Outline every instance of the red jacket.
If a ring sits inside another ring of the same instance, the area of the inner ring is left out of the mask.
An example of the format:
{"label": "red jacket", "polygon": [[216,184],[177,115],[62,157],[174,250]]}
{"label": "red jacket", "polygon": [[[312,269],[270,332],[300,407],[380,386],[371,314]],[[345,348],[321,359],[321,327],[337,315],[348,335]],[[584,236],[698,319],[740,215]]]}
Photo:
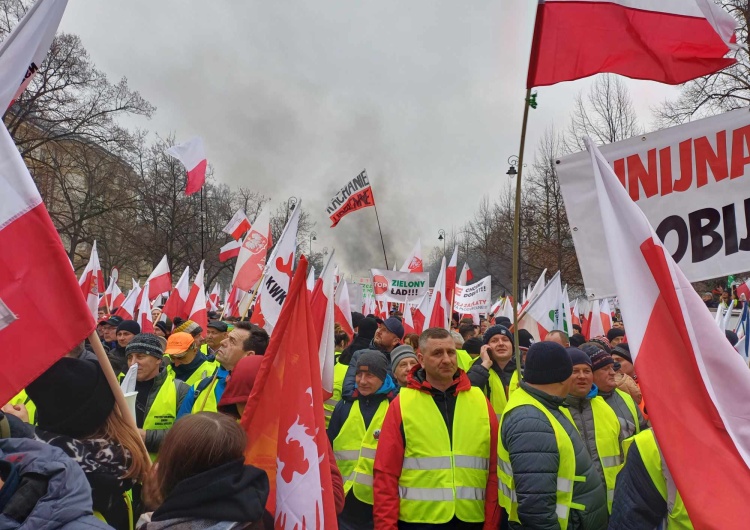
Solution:
{"label": "red jacket", "polygon": [[[398,482],[402,469],[405,447],[402,418],[398,397],[391,402],[382,427],[375,459],[373,488],[374,498],[374,530],[397,530],[399,517],[399,497]],[[498,422],[492,406],[487,400],[490,425],[490,453],[489,476],[486,488],[484,530],[499,528],[501,509],[498,503],[497,452]],[[408,375],[407,387],[432,395],[433,387],[423,379],[423,372],[418,366]],[[468,391],[472,386],[464,370],[459,370],[453,389],[453,395],[457,396],[459,392]]]}

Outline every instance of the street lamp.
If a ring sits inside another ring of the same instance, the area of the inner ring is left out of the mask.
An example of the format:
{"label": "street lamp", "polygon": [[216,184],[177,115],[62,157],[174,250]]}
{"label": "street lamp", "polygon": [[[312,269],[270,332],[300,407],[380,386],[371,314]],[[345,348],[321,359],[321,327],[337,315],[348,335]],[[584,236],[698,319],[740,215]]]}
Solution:
{"label": "street lamp", "polygon": [[509,177],[514,178],[518,173],[516,168],[518,164],[518,157],[514,155],[508,158],[508,162],[510,166],[507,172],[506,173]]}
{"label": "street lamp", "polygon": [[316,241],[317,240],[316,236],[317,236],[316,232],[312,231],[310,235],[310,240],[309,249],[311,257],[313,253],[312,250],[312,241]]}
{"label": "street lamp", "polygon": [[438,240],[443,242],[443,246],[444,254],[445,255],[446,232],[442,229],[439,230],[439,235]]}
{"label": "street lamp", "polygon": [[294,210],[295,207],[298,201],[299,200],[295,197],[293,196],[288,198],[287,202],[287,206],[285,224],[285,226],[289,219],[289,212]]}

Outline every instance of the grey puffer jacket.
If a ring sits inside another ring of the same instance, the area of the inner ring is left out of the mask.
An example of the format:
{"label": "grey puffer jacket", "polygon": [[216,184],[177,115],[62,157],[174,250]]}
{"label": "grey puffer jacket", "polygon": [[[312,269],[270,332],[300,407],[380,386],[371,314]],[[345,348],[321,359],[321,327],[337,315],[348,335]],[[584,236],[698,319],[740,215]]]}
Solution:
{"label": "grey puffer jacket", "polygon": [[596,443],[595,432],[595,426],[593,412],[591,405],[591,399],[596,396],[596,392],[592,397],[591,393],[584,397],[580,397],[569,395],[565,398],[565,404],[568,405],[568,410],[582,439],[585,444],[594,466],[603,482],[604,478],[603,471]]}
{"label": "grey puffer jacket", "polygon": [[[625,401],[624,392],[616,390],[609,392],[603,392],[599,389],[599,394],[612,408],[615,412],[621,425],[621,439],[628,438],[636,433],[636,426],[633,420],[632,414]],[[635,407],[638,423],[641,431],[649,428],[649,424],[644,418],[637,404]],[[625,394],[628,398],[631,396]]]}
{"label": "grey puffer jacket", "polygon": [[[510,522],[511,529],[560,530],[556,513],[556,497],[559,462],[559,453],[554,431],[546,416],[533,406],[519,406],[504,416],[500,429],[502,442],[510,455],[518,501],[518,515],[521,523]],[[586,506],[584,511],[570,510],[568,530],[602,530],[607,528],[608,518],[605,486],[598,473],[576,428],[559,409],[563,404],[564,399],[546,394],[521,381],[520,387],[541,403],[561,424],[571,439],[576,457],[576,475],[586,477],[585,481],[575,483],[573,491],[573,502]]]}

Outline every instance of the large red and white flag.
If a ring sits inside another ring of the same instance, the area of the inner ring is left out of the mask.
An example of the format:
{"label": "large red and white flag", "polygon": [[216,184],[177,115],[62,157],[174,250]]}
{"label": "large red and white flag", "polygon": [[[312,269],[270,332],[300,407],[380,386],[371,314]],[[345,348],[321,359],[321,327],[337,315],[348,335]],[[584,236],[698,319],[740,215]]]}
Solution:
{"label": "large red and white flag", "polygon": [[141,333],[153,333],[154,329],[151,312],[151,306],[149,299],[150,284],[148,282],[144,285],[143,292],[137,314],[136,320],[140,326],[141,330]]}
{"label": "large red and white flag", "polygon": [[428,320],[428,316],[430,313],[430,300],[431,300],[429,292],[427,292],[422,297],[412,314],[412,321],[414,330],[415,333],[420,334],[426,329],[425,324]]}
{"label": "large red and white flag", "polygon": [[119,277],[119,271],[117,267],[113,267],[110,273],[110,277],[109,282],[105,291],[99,302],[99,308],[103,307],[106,308],[108,313],[114,308],[119,307],[119,306],[125,298],[117,284]]}
{"label": "large red and white flag", "polygon": [[243,209],[239,209],[233,216],[227,224],[222,230],[224,232],[232,236],[237,241],[241,240],[243,235],[252,227]]}
{"label": "large red and white flag", "polygon": [[205,183],[207,166],[207,162],[203,140],[199,137],[194,137],[186,142],[171,147],[166,150],[167,154],[179,160],[185,166],[187,173],[187,180],[185,194],[190,195],[200,190]]}
{"label": "large red and white flag", "polygon": [[716,72],[736,62],[735,58],[724,58],[735,45],[734,31],[737,26],[735,19],[711,0],[678,0],[657,2],[646,0],[539,0],[527,82],[529,88],[587,77],[597,73],[613,73],[636,79],[652,80],[675,85]]}
{"label": "large red and white flag", "polygon": [[407,300],[404,305],[403,318],[403,324],[405,335],[416,333],[415,325],[413,317],[413,310],[414,312],[413,304],[410,304],[407,296]]}
{"label": "large red and white flag", "polygon": [[108,308],[110,312],[115,309],[120,307],[125,300],[125,296],[122,292],[117,283],[113,283],[110,295],[109,302],[109,308]]}
{"label": "large red and white flag", "polygon": [[543,341],[548,333],[557,327],[557,313],[562,310],[563,301],[562,288],[559,271],[541,289],[541,291],[527,304],[519,318],[519,329],[525,329],[530,332],[536,341]]}
{"label": "large red and white flag", "polygon": [[609,331],[612,327],[612,314],[609,299],[605,298],[600,301],[600,311],[601,319],[603,330],[603,335],[606,336]]}
{"label": "large red and white flag", "polygon": [[149,292],[149,298],[152,302],[158,296],[164,293],[171,291],[172,287],[172,283],[171,274],[167,257],[165,254],[163,257],[147,278],[146,283],[150,285]]}
{"label": "large red and white flag", "polygon": [[250,292],[262,276],[266,263],[266,256],[271,245],[270,216],[268,207],[262,209],[254,221],[251,229],[245,237],[239,252],[232,281],[232,285],[246,292]]}
{"label": "large red and white flag", "polygon": [[445,280],[446,272],[446,260],[444,255],[441,262],[441,267],[433,289],[432,295],[428,312],[427,327],[439,327],[449,329],[450,313],[449,302],[446,298],[446,284]]}
{"label": "large red and white flag", "polygon": [[89,260],[79,280],[79,284],[85,300],[95,319],[98,315],[99,295],[104,291],[104,281],[97,250],[97,245],[95,240],[90,253]]}
{"label": "large red and white flag", "polygon": [[288,292],[293,270],[299,220],[301,209],[301,200],[291,215],[267,264],[265,273],[260,285],[251,321],[264,328],[271,334],[280,314]]}
{"label": "large red and white flag", "polygon": [[335,294],[335,306],[334,310],[335,318],[335,323],[339,324],[342,328],[349,336],[352,340],[354,333],[351,317],[351,309],[347,282],[342,279],[338,283]]}
{"label": "large red and white flag", "polygon": [[[611,261],[611,273],[615,281],[620,305],[641,390],[648,405],[648,413],[663,455],[695,528],[744,528],[750,518],[750,505],[745,496],[750,489],[750,373],[742,357],[735,351],[715,324],[709,311],[661,242],[643,213],[631,199],[595,145],[588,139],[587,144],[594,170],[598,204],[604,220],[605,241],[610,253],[619,258]],[[696,455],[710,455],[710,465],[696,465]]]}
{"label": "large red and white flag", "polygon": [[119,316],[126,320],[134,320],[139,306],[138,304],[141,297],[142,289],[138,283],[133,279],[133,287],[129,292],[122,304],[119,307],[115,313],[115,315]]}
{"label": "large red and white flag", "polygon": [[335,356],[335,325],[336,317],[334,289],[336,284],[334,267],[327,266],[331,263],[330,258],[317,281],[310,297],[313,322],[320,364],[321,379],[324,399],[329,399],[333,394],[333,387]]}
{"label": "large red and white flag", "polygon": [[232,258],[238,257],[243,242],[239,241],[232,240],[220,248],[219,257],[219,262],[224,262]]}
{"label": "large red and white flag", "polygon": [[266,507],[274,516],[275,528],[286,529],[331,530],[337,528],[337,523],[329,461],[318,350],[309,297],[306,287],[307,260],[302,256],[289,288],[287,299],[277,321],[276,333],[272,335],[240,424],[252,440],[245,453],[247,463],[263,469],[269,478],[270,492]]}
{"label": "large red and white flag", "polygon": [[469,281],[473,280],[474,276],[467,262],[465,262],[461,271],[458,281],[457,280],[458,285],[466,286]]}
{"label": "large red and white flag", "polygon": [[28,11],[13,30],[4,40],[0,48],[0,77],[3,81],[0,85],[0,109],[6,110],[24,91],[42,64],[51,45],[67,4],[67,0],[38,0]]}
{"label": "large red and white flag", "polygon": [[189,268],[187,265],[161,311],[172,320],[176,317],[183,317],[184,311],[184,307],[190,291],[189,272]]}
{"label": "large red and white flag", "polygon": [[458,249],[457,245],[454,250],[451,258],[447,265],[446,272],[446,291],[450,301],[452,300],[457,280],[457,269]]}
{"label": "large red and white flag", "polygon": [[206,298],[204,282],[204,262],[202,261],[200,267],[190,291],[185,306],[189,320],[191,320],[201,326],[202,330],[201,336],[205,338],[206,334],[208,321],[207,319]]}
{"label": "large red and white flag", "polygon": [[309,292],[312,292],[316,284],[315,272],[315,268],[311,265],[310,268],[307,278],[306,282],[307,288]]}
{"label": "large red and white flag", "polygon": [[[0,403],[5,403],[93,331],[96,324],[90,309],[81,295],[81,290],[59,236],[44,205],[41,197],[7,129],[0,123],[0,244],[0,248],[5,249],[0,255],[0,371]],[[7,75],[0,78],[0,85],[11,82],[15,90],[28,64],[21,71],[3,70]],[[42,315],[57,315],[45,325],[44,333],[39,333],[38,324]],[[27,350],[30,336],[34,341],[34,349],[29,354],[19,356],[18,352]]]}
{"label": "large red and white flag", "polygon": [[414,247],[406,259],[401,267],[400,272],[423,272],[423,262],[422,257],[421,242],[419,238]]}
{"label": "large red and white flag", "polygon": [[343,187],[339,191],[329,202],[326,208],[327,213],[332,222],[331,227],[335,227],[344,216],[350,213],[366,207],[375,206],[374,198],[366,170],[363,170],[361,173],[352,179]]}

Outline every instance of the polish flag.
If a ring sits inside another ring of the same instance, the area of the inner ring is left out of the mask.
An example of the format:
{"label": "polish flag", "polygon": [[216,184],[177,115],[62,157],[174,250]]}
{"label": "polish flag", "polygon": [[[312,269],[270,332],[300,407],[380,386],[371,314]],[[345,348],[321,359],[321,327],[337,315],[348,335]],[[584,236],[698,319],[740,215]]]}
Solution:
{"label": "polish flag", "polygon": [[236,241],[232,240],[220,248],[219,259],[220,262],[224,262],[232,258],[238,257],[242,244],[240,241]]}
{"label": "polish flag", "polygon": [[497,312],[494,312],[495,317],[504,316],[510,319],[512,323],[514,318],[512,297],[508,296],[503,299]]}
{"label": "polish flag", "polygon": [[151,305],[149,301],[149,297],[150,283],[145,283],[143,290],[143,295],[138,310],[138,314],[136,320],[141,328],[141,333],[153,333],[154,329],[151,312]]}
{"label": "polish flag", "polygon": [[742,296],[745,295],[744,301],[750,302],[750,278],[741,284],[736,287],[737,296],[742,300]]}
{"label": "polish flag", "polygon": [[415,245],[410,254],[404,262],[400,270],[402,272],[423,272],[423,266],[421,246],[421,241],[418,239]]}
{"label": "polish flag", "polygon": [[216,311],[219,307],[221,295],[221,290],[220,286],[217,282],[213,288],[208,298],[208,302],[210,305],[212,311]]}
{"label": "polish flag", "polygon": [[599,73],[613,73],[636,79],[652,80],[674,85],[713,73],[733,64],[737,61],[724,56],[732,49],[736,49],[734,31],[738,24],[734,18],[710,0],[687,0],[654,2],[650,0],[539,0],[527,82],[528,89],[587,77]]}
{"label": "polish flag", "polygon": [[39,0],[30,8],[15,28],[4,40],[0,48],[0,79],[4,80],[0,87],[0,108],[7,109],[19,98],[31,81],[43,62],[51,45],[67,4],[67,0]]}
{"label": "polish flag", "polygon": [[[606,244],[610,253],[619,257],[611,262],[611,274],[615,284],[639,383],[661,451],[695,528],[742,528],[750,518],[750,504],[746,499],[750,486],[750,375],[742,355],[738,355],[715,324],[708,309],[664,247],[643,213],[631,199],[595,145],[588,139],[587,144],[594,169],[596,192],[602,216]],[[696,465],[696,456],[707,458],[706,465]]]}
{"label": "polish flag", "polygon": [[177,315],[183,318],[190,318],[190,316],[197,306],[196,301],[199,297],[203,302],[203,309],[205,312],[206,301],[204,281],[204,261],[202,261],[193,283],[190,289],[181,315]]}
{"label": "polish flag", "polygon": [[94,318],[98,318],[99,293],[104,292],[104,281],[98,255],[96,241],[94,241],[90,254],[89,260],[79,280],[79,285],[89,308]]}
{"label": "polish flag", "polygon": [[268,250],[272,244],[270,225],[270,216],[268,208],[263,208],[256,218],[250,230],[246,236],[239,251],[232,281],[232,285],[246,292],[250,292],[261,277],[266,264],[266,258]]}
{"label": "polish flag", "polygon": [[[81,290],[60,239],[31,176],[5,126],[0,124],[0,244],[3,250],[0,262],[0,382],[0,403],[5,403],[93,331],[96,325],[91,311],[81,294]],[[16,41],[8,42],[12,36],[6,38],[0,50],[0,93],[7,94],[4,109],[8,106],[33,58],[34,50],[26,32],[20,42],[21,30],[15,30]],[[46,321],[43,334],[39,332],[39,320],[44,315],[56,315]],[[27,350],[31,336],[34,342],[33,351],[24,356],[18,353]],[[40,28],[27,24],[28,31],[36,31]]]}
{"label": "polish flag", "polygon": [[245,233],[250,230],[251,226],[249,221],[245,213],[242,209],[239,209],[222,230],[224,232],[232,236],[235,240],[240,241]]}
{"label": "polish flag", "polygon": [[133,279],[133,289],[131,289],[126,298],[115,313],[115,315],[119,316],[126,320],[134,320],[137,313],[137,308],[140,306],[136,303],[139,301],[142,290],[139,284]]}
{"label": "polish flag", "polygon": [[247,463],[263,469],[269,478],[270,492],[265,508],[274,516],[275,528],[292,528],[316,530],[336,529],[337,523],[330,469],[329,453],[323,406],[324,396],[320,374],[319,352],[308,293],[306,287],[307,259],[302,255],[289,288],[286,302],[277,321],[277,332],[272,335],[240,424],[254,442],[247,445],[245,455]]}
{"label": "polish flag", "polygon": [[557,323],[556,318],[556,314],[562,309],[563,297],[559,270],[533,299],[528,304],[519,317],[519,329],[525,329],[530,332],[536,342],[543,341],[548,333],[556,328]]}
{"label": "polish flag", "polygon": [[445,281],[446,271],[446,260],[444,255],[441,262],[441,268],[435,283],[428,313],[428,327],[440,327],[450,329],[448,324],[450,318],[449,303],[446,299],[446,285]]}
{"label": "polish flag", "polygon": [[420,334],[425,330],[425,323],[430,310],[430,300],[429,291],[423,295],[423,296],[419,303],[416,307],[415,311],[411,314],[411,318],[414,330],[415,333]]}
{"label": "polish flag", "polygon": [[572,326],[575,325],[581,326],[581,321],[579,316],[580,314],[578,307],[578,300],[576,300],[574,305],[571,311],[571,322],[570,333],[572,334],[574,331]]}
{"label": "polish flag", "polygon": [[407,297],[406,301],[405,301],[403,314],[404,316],[403,320],[403,324],[405,335],[417,333],[414,322],[413,315],[413,309]]}
{"label": "polish flag", "polygon": [[315,339],[318,346],[318,356],[320,364],[321,381],[324,400],[329,399],[333,394],[333,387],[335,356],[335,332],[336,308],[334,291],[335,287],[335,270],[329,267],[325,267],[310,296],[310,301],[312,320],[315,333]]}
{"label": "polish flag", "polygon": [[457,279],[457,269],[458,247],[456,246],[449,262],[446,269],[446,291],[448,294],[450,300],[454,300],[453,299],[454,292]]}
{"label": "polish flag", "polygon": [[588,326],[587,330],[588,332],[587,339],[606,335],[606,332],[604,328],[603,317],[599,300],[593,300],[591,303],[591,307],[588,319]]}
{"label": "polish flag", "polygon": [[544,290],[546,283],[546,275],[547,269],[545,268],[540,275],[540,276],[534,286],[527,291],[525,298],[521,305],[521,309],[522,311],[532,303],[540,293]]}
{"label": "polish flag", "polygon": [[103,306],[100,300],[100,307],[107,307],[107,311],[110,312],[115,309],[120,307],[125,300],[125,296],[122,292],[118,285],[115,281],[111,281],[111,285],[108,294],[106,294],[102,297],[102,301],[105,301]]}
{"label": "polish flag", "polygon": [[470,281],[474,278],[473,274],[467,262],[464,263],[464,264],[458,280],[458,285],[465,286]]}
{"label": "polish flag", "polygon": [[178,316],[183,318],[184,308],[186,302],[190,291],[189,272],[189,267],[186,266],[175,287],[170,294],[170,295],[162,310],[163,314],[167,315],[171,320]]}
{"label": "polish flag", "polygon": [[315,274],[315,269],[312,265],[309,272],[307,276],[306,285],[309,292],[312,292],[314,288],[316,283]]}
{"label": "polish flag", "polygon": [[335,296],[335,306],[334,310],[335,316],[335,323],[338,323],[349,336],[351,340],[354,334],[353,325],[351,319],[351,310],[347,282],[340,280],[336,289]]}
{"label": "polish flag", "polygon": [[187,171],[187,179],[185,195],[190,195],[201,190],[205,182],[207,166],[207,162],[203,140],[199,137],[195,137],[184,143],[173,146],[166,150],[167,154],[179,160],[185,167]]}
{"label": "polish flag", "polygon": [[600,307],[601,319],[603,331],[603,335],[606,336],[609,331],[612,327],[612,320],[609,299],[605,298],[600,302]]}
{"label": "polish flag", "polygon": [[232,316],[239,317],[243,316],[239,310],[240,301],[241,301],[246,292],[239,289],[233,286],[229,293],[228,298],[224,310],[224,316]]}
{"label": "polish flag", "polygon": [[162,259],[153,270],[145,282],[150,285],[149,294],[151,302],[163,293],[168,292],[172,289],[172,283],[171,274],[167,257],[165,254]]}
{"label": "polish flag", "polygon": [[111,312],[110,311],[113,306],[114,308],[112,295],[115,284],[116,285],[119,278],[119,272],[117,268],[113,267],[110,273],[110,277],[109,282],[105,291],[99,302],[99,307],[107,308],[107,312]]}

